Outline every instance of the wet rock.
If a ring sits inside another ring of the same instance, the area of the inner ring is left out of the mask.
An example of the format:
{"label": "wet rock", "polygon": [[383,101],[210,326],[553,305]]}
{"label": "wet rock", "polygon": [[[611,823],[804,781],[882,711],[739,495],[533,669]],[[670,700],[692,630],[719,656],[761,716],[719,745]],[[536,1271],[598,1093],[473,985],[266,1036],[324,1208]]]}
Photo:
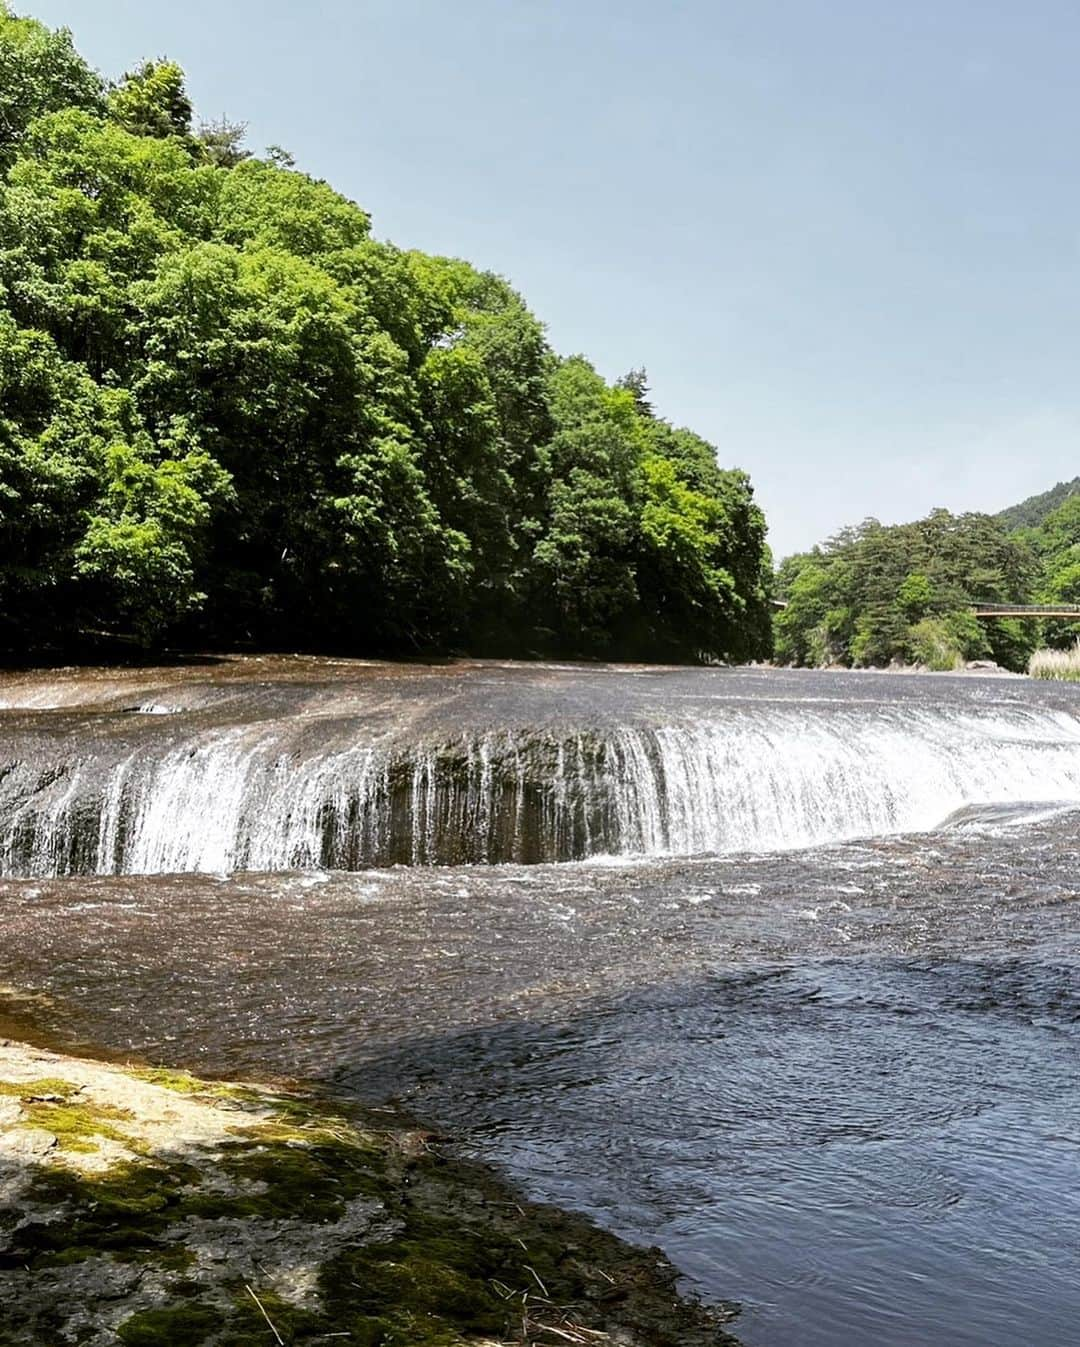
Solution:
{"label": "wet rock", "polygon": [[18,1112],[5,1131],[0,1134],[0,1169],[20,1165],[28,1161],[39,1160],[45,1157],[58,1146],[58,1138],[44,1129],[33,1128],[17,1129],[10,1124],[16,1121]]}
{"label": "wet rock", "polygon": [[1025,675],[1016,673],[997,664],[991,660],[975,660],[967,663],[964,667],[964,671],[979,674],[984,676],[991,675],[1006,678],[1015,678],[1024,677]]}
{"label": "wet rock", "polygon": [[382,1110],[370,1124],[310,1095],[198,1080],[181,1072],[128,1070],[10,1044],[0,1047],[0,1293],[4,1342],[115,1347],[117,1343],[265,1342],[270,1322],[287,1337],[319,1340],[352,1324],[362,1341],[442,1347],[541,1340],[604,1341],[624,1347],[704,1347],[733,1342],[719,1327],[724,1316],[678,1298],[675,1271],[656,1251],[634,1250],[576,1217],[526,1203],[485,1169],[435,1153],[426,1136]]}

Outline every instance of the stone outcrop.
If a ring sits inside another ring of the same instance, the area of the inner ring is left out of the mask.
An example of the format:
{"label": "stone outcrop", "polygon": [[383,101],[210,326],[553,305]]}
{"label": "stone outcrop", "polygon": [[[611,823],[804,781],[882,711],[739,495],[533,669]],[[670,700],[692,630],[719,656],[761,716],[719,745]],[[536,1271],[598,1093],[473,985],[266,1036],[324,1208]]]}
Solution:
{"label": "stone outcrop", "polygon": [[724,1316],[678,1296],[675,1272],[658,1251],[633,1249],[578,1218],[529,1203],[485,1169],[444,1155],[437,1139],[393,1114],[377,1111],[363,1118],[303,1091],[204,1081],[180,1072],[120,1067],[0,1041],[0,1344],[156,1347],[247,1347],[333,1341],[371,1347],[457,1347],[510,1343],[575,1343],[624,1347],[693,1347],[732,1342],[721,1326]]}

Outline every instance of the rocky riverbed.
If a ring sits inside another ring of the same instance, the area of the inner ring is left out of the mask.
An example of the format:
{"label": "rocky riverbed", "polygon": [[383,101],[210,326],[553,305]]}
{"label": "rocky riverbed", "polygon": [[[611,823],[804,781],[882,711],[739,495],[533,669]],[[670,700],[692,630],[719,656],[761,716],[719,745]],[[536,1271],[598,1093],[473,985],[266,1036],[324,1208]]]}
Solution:
{"label": "rocky riverbed", "polygon": [[349,1110],[299,1089],[206,1081],[181,1072],[108,1064],[0,1040],[0,1343],[147,1347],[341,1342],[371,1347],[451,1347],[570,1343],[635,1347],[698,1347],[735,1342],[721,1328],[722,1315],[679,1297],[674,1270],[658,1251],[632,1248],[577,1217],[527,1202],[483,1167],[445,1155],[442,1140],[390,1112]]}

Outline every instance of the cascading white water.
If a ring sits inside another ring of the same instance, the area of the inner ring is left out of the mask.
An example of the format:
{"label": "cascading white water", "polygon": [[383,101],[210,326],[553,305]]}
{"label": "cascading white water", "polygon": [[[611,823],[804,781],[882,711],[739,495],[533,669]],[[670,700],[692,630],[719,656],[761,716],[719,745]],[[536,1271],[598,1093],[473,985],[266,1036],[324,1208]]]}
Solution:
{"label": "cascading white water", "polygon": [[872,835],[931,829],[961,806],[1006,802],[1080,802],[1080,722],[1065,714],[1016,710],[1008,718],[908,709],[901,713],[857,708],[819,717],[789,710],[742,716],[735,727],[706,722],[662,727],[654,732],[656,771],[641,770],[641,746],[632,732],[623,751],[637,785],[626,797],[629,815],[622,835],[638,837],[638,851],[685,854],[790,848]]}
{"label": "cascading white water", "polygon": [[601,854],[694,854],[787,848],[934,827],[959,808],[982,804],[1080,801],[1080,719],[1042,706],[967,707],[768,703],[721,706],[711,715],[572,732],[491,730],[403,742],[339,720],[298,725],[281,719],[145,737],[139,746],[103,762],[100,756],[44,764],[16,757],[0,770],[0,869],[5,874],[109,873],[354,868],[370,864],[566,860]]}

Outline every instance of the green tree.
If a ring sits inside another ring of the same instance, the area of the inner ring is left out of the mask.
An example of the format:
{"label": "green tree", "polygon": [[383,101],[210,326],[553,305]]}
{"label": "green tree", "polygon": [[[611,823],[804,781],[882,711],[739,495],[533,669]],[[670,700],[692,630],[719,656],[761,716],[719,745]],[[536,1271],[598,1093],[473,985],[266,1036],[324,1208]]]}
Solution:
{"label": "green tree", "polygon": [[217,168],[231,168],[252,157],[252,153],[243,146],[247,131],[247,123],[233,122],[223,118],[201,123],[196,138],[206,159]]}
{"label": "green tree", "polygon": [[616,387],[623,389],[631,393],[639,414],[647,418],[653,418],[655,414],[653,406],[649,399],[649,390],[647,372],[643,366],[631,370],[616,382]]}
{"label": "green tree", "polygon": [[610,388],[582,357],[562,361],[551,373],[549,398],[555,431],[543,454],[548,484],[540,525],[541,535],[533,551],[533,592],[536,611],[544,617],[543,628],[558,645],[574,644],[583,650],[615,647],[632,622],[638,599],[635,565],[636,503],[641,488],[639,466],[645,441],[630,394]]}
{"label": "green tree", "polygon": [[778,572],[778,589],[789,605],[776,618],[778,658],[794,664],[838,663],[869,666],[911,661],[941,668],[989,654],[1013,669],[1026,667],[1028,640],[1019,629],[995,621],[979,622],[970,610],[977,601],[1025,601],[1037,581],[1037,566],[1028,546],[1006,534],[999,521],[980,514],[956,515],[937,509],[923,520],[887,527],[872,519],[840,534],[812,554],[788,560]]}
{"label": "green tree", "polygon": [[909,621],[917,621],[931,611],[934,597],[932,584],[926,575],[913,571],[906,577],[897,593],[897,604]]}
{"label": "green tree", "polygon": [[108,96],[109,115],[125,130],[135,135],[162,138],[176,137],[186,140],[190,137],[193,112],[192,104],[186,90],[184,73],[179,65],[168,60],[144,61],[136,70],[128,72]]}
{"label": "green tree", "polygon": [[355,650],[455,648],[714,659],[759,657],[768,652],[770,568],[763,518],[745,473],[719,467],[713,445],[664,421],[650,402],[643,370],[610,387],[582,357],[559,360],[538,320],[506,280],[461,261],[404,251],[372,238],[368,213],[274,149],[258,160],[244,150],[242,122],[203,123],[197,133],[182,68],[168,60],[147,61],[110,88],[79,59],[68,37],[0,9],[0,630],[8,644],[71,639],[88,631],[142,640],[235,641]]}
{"label": "green tree", "polygon": [[0,0],[0,168],[11,162],[28,127],[45,113],[69,107],[100,112],[104,105],[104,83],[76,52],[68,29],[53,32],[33,19],[15,17],[8,5]]}
{"label": "green tree", "polygon": [[[1027,536],[1039,559],[1041,570],[1041,580],[1038,593],[1039,601],[1050,604],[1080,604],[1080,496],[1070,491],[1060,505],[1044,518],[1040,527],[1028,531]],[[1042,641],[1051,648],[1068,649],[1075,643],[1080,632],[1080,623],[1063,618],[1047,619],[1043,626]]]}
{"label": "green tree", "polygon": [[195,576],[215,504],[230,493],[228,475],[201,449],[184,421],[174,422],[158,446],[145,431],[124,434],[133,412],[126,393],[105,394],[107,413],[120,435],[105,446],[98,474],[100,496],[86,518],[85,532],[74,549],[75,576],[86,583],[81,604],[105,624],[118,620],[149,645],[180,618],[201,604],[207,596],[197,589]]}
{"label": "green tree", "polygon": [[187,423],[174,421],[157,442],[144,427],[128,392],[99,389],[78,366],[65,361],[45,334],[21,331],[7,318],[0,318],[0,462],[0,609],[8,626],[37,637],[80,624],[124,628],[150,641],[201,600],[193,581],[214,507],[230,494],[227,475],[200,448]]}

